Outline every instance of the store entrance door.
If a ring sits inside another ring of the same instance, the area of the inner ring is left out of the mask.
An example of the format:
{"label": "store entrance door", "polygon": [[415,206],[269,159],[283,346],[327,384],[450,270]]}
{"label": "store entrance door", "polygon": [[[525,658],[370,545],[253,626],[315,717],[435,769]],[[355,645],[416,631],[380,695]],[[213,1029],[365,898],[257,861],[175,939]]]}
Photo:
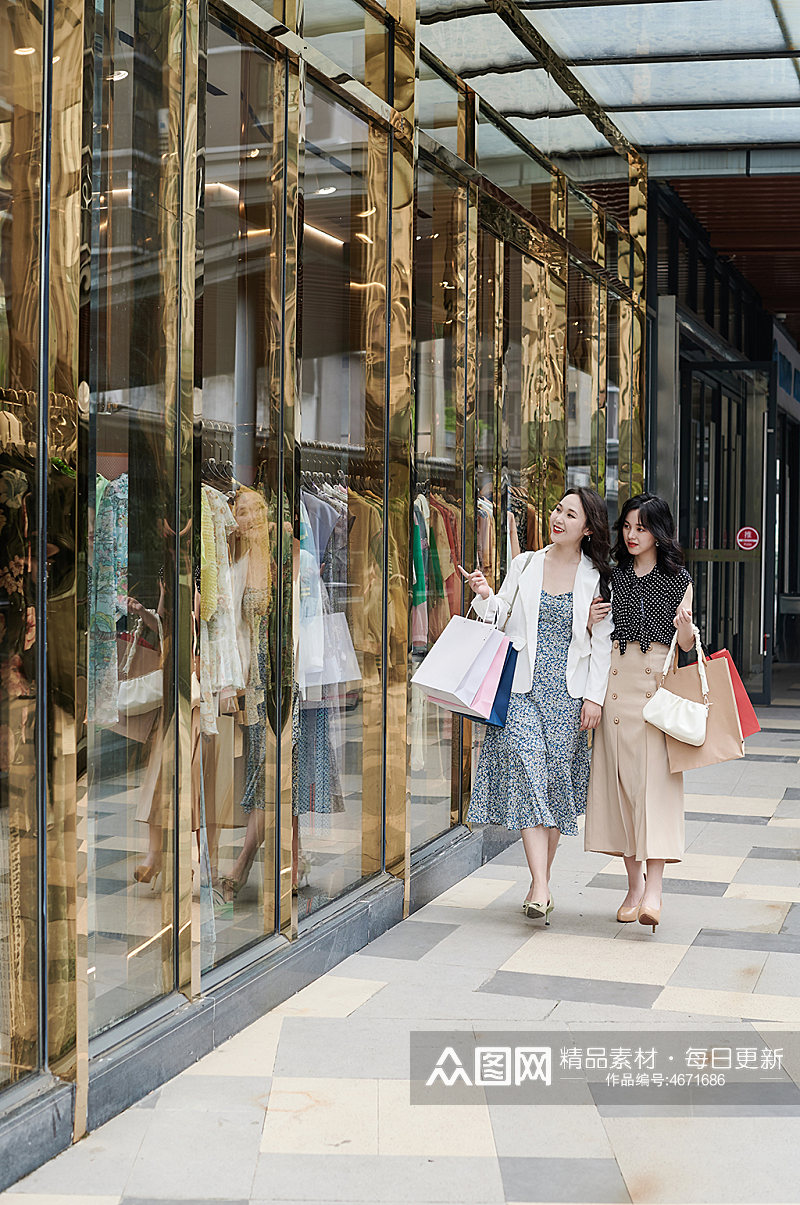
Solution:
{"label": "store entrance door", "polygon": [[772,363],[684,362],[682,376],[682,420],[680,537],[695,584],[695,611],[702,636],[711,649],[729,648],[753,701],[770,702],[775,600],[775,377]]}

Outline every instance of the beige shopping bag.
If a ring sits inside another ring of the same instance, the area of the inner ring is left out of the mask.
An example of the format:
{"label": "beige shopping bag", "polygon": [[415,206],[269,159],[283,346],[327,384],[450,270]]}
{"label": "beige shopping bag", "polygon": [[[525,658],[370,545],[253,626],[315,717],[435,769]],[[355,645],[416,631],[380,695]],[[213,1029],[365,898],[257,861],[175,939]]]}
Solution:
{"label": "beige shopping bag", "polygon": [[[744,745],[738,711],[728,661],[724,659],[705,660],[704,666],[708,682],[709,707],[705,742],[699,746],[693,746],[666,735],[667,748],[671,772],[681,772],[700,768],[744,757]],[[701,681],[695,664],[677,669],[677,655],[663,683],[670,692],[696,702],[702,702],[703,697]]]}

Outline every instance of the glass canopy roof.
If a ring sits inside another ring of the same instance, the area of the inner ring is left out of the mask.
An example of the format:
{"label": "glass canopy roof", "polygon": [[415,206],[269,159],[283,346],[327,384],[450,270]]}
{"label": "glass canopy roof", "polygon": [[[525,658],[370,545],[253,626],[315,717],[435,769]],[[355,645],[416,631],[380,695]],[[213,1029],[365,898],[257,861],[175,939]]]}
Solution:
{"label": "glass canopy roof", "polygon": [[[593,100],[631,144],[644,152],[680,148],[687,150],[764,147],[800,147],[800,0],[649,0],[639,3],[563,0],[517,0],[516,4],[495,4],[489,0],[419,0],[420,41],[546,153],[591,156],[608,152],[609,144],[597,124],[584,117]],[[562,58],[575,81],[558,86],[521,35],[527,24]]]}

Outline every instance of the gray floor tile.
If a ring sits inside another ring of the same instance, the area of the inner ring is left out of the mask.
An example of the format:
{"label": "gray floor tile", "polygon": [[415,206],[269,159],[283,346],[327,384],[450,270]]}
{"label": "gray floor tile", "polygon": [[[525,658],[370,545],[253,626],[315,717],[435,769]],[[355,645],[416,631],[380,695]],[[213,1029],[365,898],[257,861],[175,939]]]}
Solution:
{"label": "gray floor tile", "polygon": [[567,1202],[572,1203],[589,1202],[599,1205],[607,1203],[629,1203],[631,1199],[615,1159],[547,1158],[518,1158],[502,1157],[499,1161],[507,1201],[541,1202]]}
{"label": "gray floor tile", "polygon": [[15,1191],[48,1195],[57,1195],[65,1191],[65,1185],[69,1185],[69,1192],[76,1195],[76,1202],[82,1196],[122,1194],[126,1189],[130,1173],[146,1135],[155,1116],[154,1111],[129,1109],[25,1178],[15,1186]]}
{"label": "gray floor tile", "polygon": [[499,1157],[610,1158],[613,1154],[599,1114],[594,1103],[574,1106],[489,1105],[495,1145]]}
{"label": "gray floor tile", "polygon": [[778,859],[746,858],[733,878],[732,882],[764,886],[788,886],[795,887],[800,886],[800,862]]}
{"label": "gray floor tile", "polygon": [[789,954],[795,955],[800,954],[800,931],[797,936],[783,931],[775,934],[767,933],[744,932],[732,930],[720,930],[707,928],[700,931],[693,944],[697,946],[713,947],[732,950],[748,950]]}
{"label": "gray floor tile", "polygon": [[788,934],[800,936],[800,904],[794,903],[790,907],[781,929],[781,934]]}
{"label": "gray floor tile", "polygon": [[795,953],[779,953],[768,953],[763,969],[754,989],[756,993],[760,993],[800,997],[800,957]]}
{"label": "gray floor tile", "polygon": [[730,1082],[720,1087],[693,1092],[689,1089],[668,1086],[657,1089],[635,1088],[622,1091],[601,1083],[591,1084],[591,1094],[602,1117],[646,1116],[651,1117],[691,1117],[695,1116],[718,1117],[800,1117],[800,1089],[793,1081],[788,1080],[780,1083],[751,1083]]}
{"label": "gray floor tile", "polygon": [[796,787],[788,787],[785,791],[783,797],[786,800],[800,800],[800,788]]}
{"label": "gray floor tile", "polygon": [[200,1197],[188,1198],[142,1197],[123,1196],[120,1205],[250,1205],[250,1198],[235,1199],[227,1198],[214,1198]]}
{"label": "gray floor tile", "polygon": [[668,987],[684,987],[737,992],[752,992],[767,960],[767,954],[748,948],[716,948],[708,944],[703,949],[694,944],[687,952],[667,982]]}
{"label": "gray floor tile", "polygon": [[[663,886],[664,894],[706,895],[711,896],[723,896],[729,884],[698,880],[686,880],[674,878],[664,879]],[[595,887],[612,888],[625,894],[627,890],[627,877],[623,874],[618,875],[601,873],[594,876],[588,884],[588,887]]]}
{"label": "gray floor tile", "polygon": [[445,1030],[453,1025],[453,1019],[420,1021],[424,997],[422,992],[417,1016],[409,1019],[365,1017],[355,1014],[348,1018],[310,1018],[288,1017],[284,1019],[274,1066],[274,1076],[367,1078],[406,1078],[409,1073],[410,1032],[422,1028]]}
{"label": "gray floor tile", "polygon": [[317,1203],[321,1200],[336,1202],[412,1202],[416,1205],[423,1203],[455,1202],[461,1205],[494,1205],[505,1201],[499,1167],[495,1159],[472,1158],[384,1156],[303,1155],[301,1168],[297,1158],[290,1155],[265,1154],[260,1157],[254,1179],[252,1195],[254,1199],[263,1198],[269,1202],[300,1201]]}
{"label": "gray floor tile", "polygon": [[499,971],[477,990],[504,995],[520,995],[543,1000],[559,1001],[563,999],[589,1002],[617,1004],[627,1007],[651,1008],[653,1003],[664,988],[657,985],[610,982],[584,978]]}
{"label": "gray floor tile", "polygon": [[393,928],[374,941],[361,952],[364,956],[370,957],[374,956],[413,960],[420,958],[457,928],[455,924],[444,924],[412,919]]}
{"label": "gray floor tile", "polygon": [[[777,848],[769,846],[755,846],[750,850],[749,858],[794,861],[800,861],[800,849],[794,848]],[[791,838],[796,842],[797,838]]]}
{"label": "gray floor tile", "polygon": [[685,821],[701,821],[705,823],[734,823],[738,825],[745,825],[766,826],[768,822],[768,817],[750,816],[737,816],[734,822],[729,815],[718,813],[708,813],[696,811],[692,812],[686,811],[685,816]]}
{"label": "gray floor tile", "polygon": [[133,1197],[172,1199],[178,1202],[185,1198],[235,1199],[249,1197],[258,1155],[264,1117],[251,1120],[238,1111],[229,1116],[225,1114],[225,1103],[222,1099],[217,1113],[182,1110],[157,1110],[151,1115],[155,1121],[146,1135],[130,1173],[125,1190]]}

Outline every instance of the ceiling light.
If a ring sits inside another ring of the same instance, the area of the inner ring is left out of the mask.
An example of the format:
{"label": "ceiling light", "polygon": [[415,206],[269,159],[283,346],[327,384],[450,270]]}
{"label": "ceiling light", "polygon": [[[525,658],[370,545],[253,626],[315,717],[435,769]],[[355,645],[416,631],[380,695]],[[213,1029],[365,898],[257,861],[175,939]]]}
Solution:
{"label": "ceiling light", "polygon": [[228,193],[234,197],[238,202],[239,198],[239,194],[238,190],[227,184],[220,182],[212,182],[207,185],[208,190],[214,189],[218,189]]}
{"label": "ceiling light", "polygon": [[35,48],[26,46],[15,49],[14,54],[21,56],[28,56],[36,53]]}
{"label": "ceiling light", "polygon": [[376,206],[371,206],[371,207],[360,213],[357,216],[361,218],[365,218],[371,216],[376,213]]}
{"label": "ceiling light", "polygon": [[373,241],[370,237],[365,234],[361,232],[356,232],[355,237],[359,239],[366,244],[373,245]]}
{"label": "ceiling light", "polygon": [[53,65],[54,65],[59,62],[61,57],[60,55],[57,55],[52,58],[52,61]]}
{"label": "ceiling light", "polygon": [[114,72],[106,78],[109,82],[119,82],[128,77],[128,71],[121,69]]}
{"label": "ceiling light", "polygon": [[330,195],[336,192],[337,190],[335,186],[327,186],[318,189],[315,195],[319,195],[322,196],[326,195]]}
{"label": "ceiling light", "polygon": [[344,241],[332,235],[327,232],[307,223],[304,223],[304,230],[309,232],[340,247],[344,246]]}
{"label": "ceiling light", "polygon": [[259,149],[255,148],[248,153],[249,157],[253,158],[258,157],[259,153]]}

